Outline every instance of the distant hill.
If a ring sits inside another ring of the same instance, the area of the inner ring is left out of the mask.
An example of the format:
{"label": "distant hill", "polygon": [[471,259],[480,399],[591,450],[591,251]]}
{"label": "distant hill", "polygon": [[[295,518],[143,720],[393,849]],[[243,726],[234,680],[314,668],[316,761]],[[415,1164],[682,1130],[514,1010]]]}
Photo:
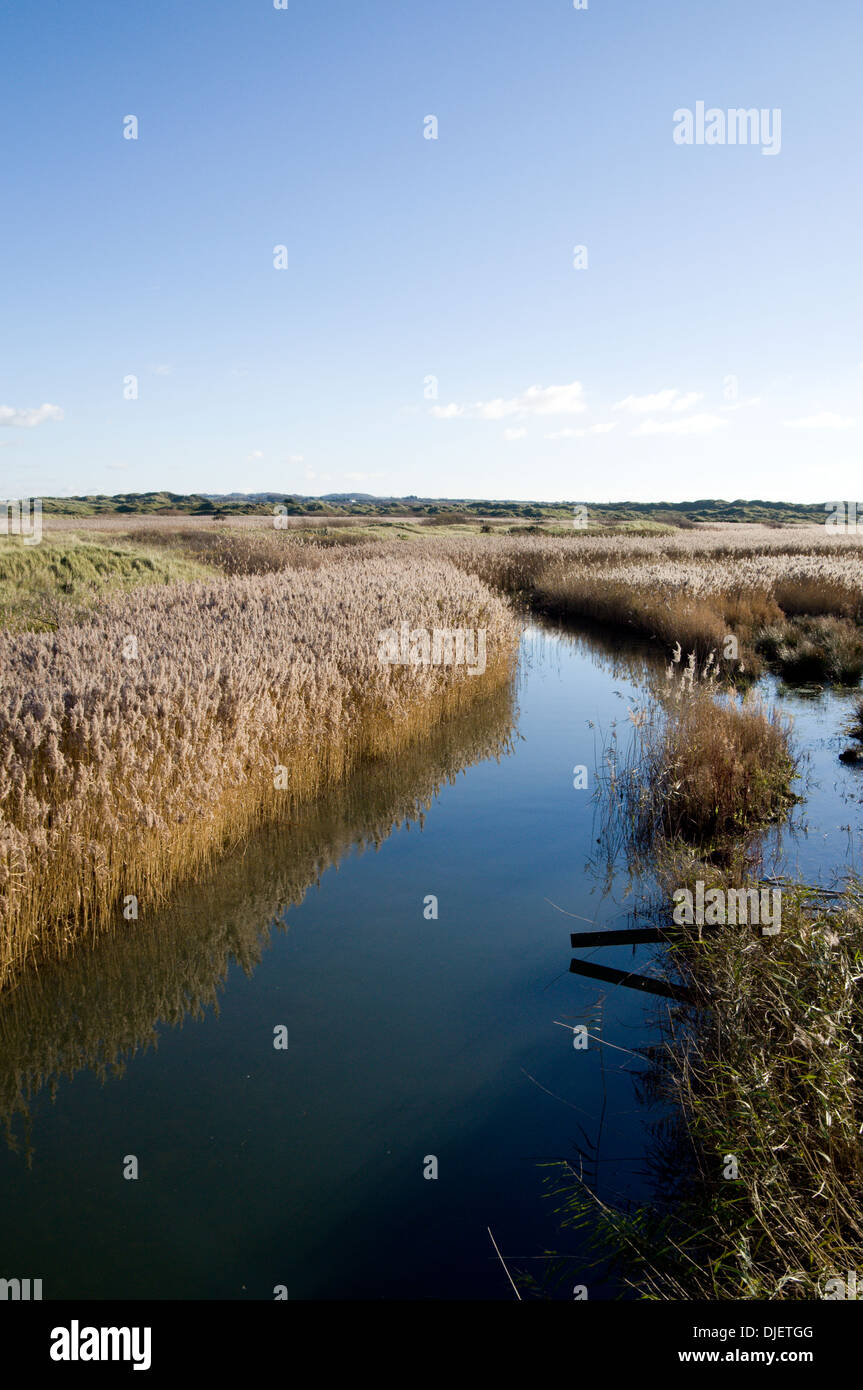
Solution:
{"label": "distant hill", "polygon": [[[569,522],[578,499],[553,503],[506,500],[403,497],[378,497],[365,493],[333,493],[318,497],[275,492],[216,494],[179,494],[163,491],[156,492],[41,499],[44,513],[80,517],[119,514],[142,515],[214,515],[272,514],[275,506],[284,506],[290,515],[377,516],[426,517],[459,513],[473,517]],[[823,523],[830,504],[737,499],[701,499],[689,502],[616,502],[587,504],[591,519],[608,525],[637,522],[660,522],[685,526],[700,522]]]}

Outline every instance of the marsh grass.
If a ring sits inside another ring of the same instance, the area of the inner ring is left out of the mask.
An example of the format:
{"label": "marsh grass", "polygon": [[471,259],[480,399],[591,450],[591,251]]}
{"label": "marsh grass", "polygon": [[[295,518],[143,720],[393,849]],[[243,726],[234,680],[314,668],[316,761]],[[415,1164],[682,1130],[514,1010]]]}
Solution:
{"label": "marsh grass", "polygon": [[751,692],[740,696],[719,691],[716,664],[712,653],[700,669],[692,653],[687,664],[671,661],[667,669],[667,688],[649,692],[641,706],[628,712],[633,734],[624,744],[615,731],[606,739],[598,775],[598,793],[603,809],[603,838],[610,847],[623,843],[630,854],[643,859],[659,846],[677,842],[726,851],[733,837],[759,828],[781,817],[796,800],[790,785],[798,773],[790,747],[790,723]]}
{"label": "marsh grass", "polygon": [[849,619],[832,616],[807,616],[767,626],[757,634],[754,645],[759,654],[789,682],[804,683],[821,680],[845,685],[856,684],[863,673],[863,631]]}
{"label": "marsh grass", "polygon": [[[0,634],[0,985],[34,957],[58,954],[120,919],[129,894],[150,907],[262,820],[276,819],[345,778],[363,759],[392,758],[512,673],[519,628],[507,603],[474,577],[435,561],[335,557],[325,569],[303,569],[138,591],[100,607],[87,622],[61,625],[54,634]],[[472,676],[464,665],[403,667],[379,661],[379,632],[404,622],[418,628],[486,628],[488,660],[485,676]],[[130,638],[138,645],[132,659],[123,654]]]}
{"label": "marsh grass", "polygon": [[[750,925],[675,928],[666,948],[666,976],[686,984],[693,1002],[665,1008],[661,1043],[646,1059],[642,1090],[675,1111],[655,1128],[653,1156],[655,1199],[623,1208],[602,1200],[570,1166],[558,1167],[554,1184],[563,1223],[586,1231],[598,1263],[615,1270],[640,1297],[679,1300],[824,1298],[828,1281],[859,1268],[863,1255],[863,993],[863,885],[853,880],[842,893],[783,882],[779,935],[764,935]],[[671,671],[671,691],[657,695],[649,712],[635,711],[636,731],[623,760],[612,759],[599,781],[609,823],[623,825],[618,839],[657,883],[656,925],[667,927],[674,889],[751,888],[760,870],[756,831],[790,804],[794,765],[787,724],[750,699],[717,698],[714,681],[692,661]]]}
{"label": "marsh grass", "polygon": [[291,526],[279,531],[276,527],[240,528],[214,524],[209,530],[201,527],[155,528],[144,526],[131,529],[128,538],[138,545],[158,547],[169,554],[192,559],[230,576],[272,573],[287,569],[319,569],[328,562],[332,548],[360,547],[355,552],[358,558],[374,553],[375,544],[369,534],[360,535],[339,527],[309,526],[305,527]]}
{"label": "marsh grass", "polygon": [[[822,528],[676,526],[650,530],[562,529],[538,523],[518,524],[509,533],[468,534],[479,524],[466,513],[448,512],[414,520],[404,528],[381,526],[378,531],[305,525],[278,531],[259,518],[257,527],[224,524],[153,526],[151,522],[129,532],[138,546],[160,546],[231,574],[269,573],[288,568],[317,568],[326,563],[328,546],[354,546],[360,554],[426,553],[458,565],[537,612],[553,618],[618,629],[652,639],[667,651],[677,640],[701,662],[714,650],[725,684],[743,687],[763,672],[765,662],[789,681],[856,681],[863,672],[863,553],[858,536],[828,536]],[[725,655],[729,635],[737,642],[735,654]]]}
{"label": "marsh grass", "polygon": [[[830,537],[820,528],[805,528],[797,533],[761,527],[715,530],[701,527],[664,536],[602,535],[575,532],[569,537],[495,537],[479,544],[471,538],[454,539],[440,552],[519,599],[529,608],[552,617],[623,629],[654,640],[667,650],[678,641],[701,662],[714,650],[726,684],[744,685],[761,672],[765,661],[789,681],[856,681],[863,672],[863,553],[858,536]],[[734,637],[737,652],[725,658],[726,638]]]}
{"label": "marsh grass", "polygon": [[24,631],[52,631],[62,621],[91,607],[97,600],[139,587],[211,578],[214,572],[187,554],[167,554],[151,543],[131,544],[125,541],[90,540],[66,533],[45,537],[36,545],[25,545],[16,537],[0,538],[0,627]]}
{"label": "marsh grass", "polygon": [[[783,885],[782,932],[774,938],[755,935],[750,927],[727,927],[698,939],[682,940],[672,951],[673,970],[682,971],[701,1002],[692,1010],[677,1009],[666,1018],[663,1047],[652,1056],[652,1094],[677,1103],[685,1123],[660,1133],[657,1144],[657,1200],[624,1210],[599,1200],[570,1170],[559,1171],[556,1184],[564,1223],[588,1230],[599,1262],[612,1264],[640,1297],[693,1300],[824,1298],[830,1280],[860,1269],[863,1258],[863,1153],[860,1141],[863,1099],[863,888],[854,882],[825,906],[823,895],[801,885]],[[718,884],[714,868],[690,862],[691,875]]]}

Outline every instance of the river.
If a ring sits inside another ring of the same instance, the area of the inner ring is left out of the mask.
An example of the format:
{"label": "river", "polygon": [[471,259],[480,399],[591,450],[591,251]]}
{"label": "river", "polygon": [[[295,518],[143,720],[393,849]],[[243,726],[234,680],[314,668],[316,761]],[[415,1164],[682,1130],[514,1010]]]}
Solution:
{"label": "river", "polygon": [[[596,757],[613,719],[623,739],[649,656],[644,648],[528,627],[515,688],[488,698],[397,764],[366,768],[337,793],[237,847],[154,919],[143,915],[64,962],[31,975],[0,1001],[0,1184],[3,1206],[0,1276],[43,1279],[43,1298],[272,1299],[278,1287],[292,1299],[515,1299],[488,1230],[525,1295],[572,1298],[575,1282],[604,1299],[621,1291],[590,1268],[581,1235],[562,1227],[549,1184],[562,1160],[583,1172],[606,1200],[633,1200],[650,1195],[649,1138],[662,1113],[638,1100],[636,1081],[669,1000],[571,973],[572,957],[658,975],[656,945],[572,951],[569,932],[636,922],[649,890],[618,866],[608,874],[592,795]],[[849,694],[794,695],[767,681],[764,689],[795,716],[807,795],[788,828],[767,838],[769,867],[826,882],[856,858],[861,774],[837,763]],[[579,1023],[592,1035],[586,1051],[572,1046]],[[578,765],[588,768],[588,788],[574,787]]]}

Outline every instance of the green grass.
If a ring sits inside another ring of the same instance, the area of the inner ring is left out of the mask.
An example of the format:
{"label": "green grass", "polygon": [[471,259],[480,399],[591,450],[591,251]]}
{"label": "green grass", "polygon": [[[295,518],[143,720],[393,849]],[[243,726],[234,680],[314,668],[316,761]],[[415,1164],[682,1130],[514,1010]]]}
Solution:
{"label": "green grass", "polygon": [[[469,514],[475,517],[549,522],[565,526],[571,522],[573,501],[543,502],[421,498],[413,496],[400,498],[363,496],[354,500],[350,494],[333,494],[329,500],[295,494],[263,493],[250,495],[232,494],[214,498],[163,491],[136,494],[98,495],[41,499],[45,514],[89,517],[110,514],[149,515],[271,515],[274,501],[286,505],[291,515],[386,516],[409,519],[448,514]],[[733,501],[702,499],[682,503],[644,502],[589,503],[590,522],[613,528],[658,524],[686,527],[698,522],[755,522],[778,525],[824,523],[827,513],[823,503],[806,504],[738,499]]]}
{"label": "green grass", "polygon": [[86,609],[103,596],[145,585],[159,585],[213,577],[213,571],[199,562],[168,552],[134,545],[81,539],[72,532],[43,538],[38,545],[27,546],[15,537],[0,538],[0,626],[23,630],[52,630],[62,611]]}

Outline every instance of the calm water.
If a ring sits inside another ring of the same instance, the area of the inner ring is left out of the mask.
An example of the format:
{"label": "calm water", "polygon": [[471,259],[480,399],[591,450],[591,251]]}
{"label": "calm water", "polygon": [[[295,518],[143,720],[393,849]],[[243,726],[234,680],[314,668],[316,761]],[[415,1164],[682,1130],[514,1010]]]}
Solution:
{"label": "calm water", "polygon": [[[496,696],[396,766],[374,767],[313,810],[241,847],[155,921],[144,917],[65,964],[29,980],[0,1004],[0,1185],[0,1275],[41,1278],[45,1298],[272,1298],[275,1285],[287,1285],[290,1298],[513,1298],[487,1234],[490,1227],[510,1266],[542,1282],[549,1250],[572,1256],[572,1267],[551,1296],[571,1297],[574,1277],[599,1298],[617,1292],[580,1268],[580,1236],[560,1229],[542,1161],[565,1159],[584,1170],[606,1198],[638,1198],[652,1190],[644,1156],[658,1113],[638,1102],[634,1082],[643,1065],[632,1053],[654,1040],[666,1000],[570,974],[570,931],[637,919],[641,886],[604,873],[590,792],[573,788],[573,766],[594,767],[600,726],[625,717],[644,663],[637,653],[532,629],[525,634],[518,688]],[[806,761],[807,803],[770,847],[773,866],[825,881],[857,857],[861,775],[837,763],[848,695],[804,699],[770,690],[794,713]],[[656,973],[656,947],[605,947],[576,955],[641,973]],[[605,1041],[576,1052],[569,1028],[578,1022]],[[277,1026],[288,1028],[288,1051],[272,1047]],[[128,1155],[138,1159],[138,1180],[122,1177]],[[424,917],[424,899],[438,897],[438,919]],[[422,1176],[427,1156],[437,1158],[437,1180]]]}

